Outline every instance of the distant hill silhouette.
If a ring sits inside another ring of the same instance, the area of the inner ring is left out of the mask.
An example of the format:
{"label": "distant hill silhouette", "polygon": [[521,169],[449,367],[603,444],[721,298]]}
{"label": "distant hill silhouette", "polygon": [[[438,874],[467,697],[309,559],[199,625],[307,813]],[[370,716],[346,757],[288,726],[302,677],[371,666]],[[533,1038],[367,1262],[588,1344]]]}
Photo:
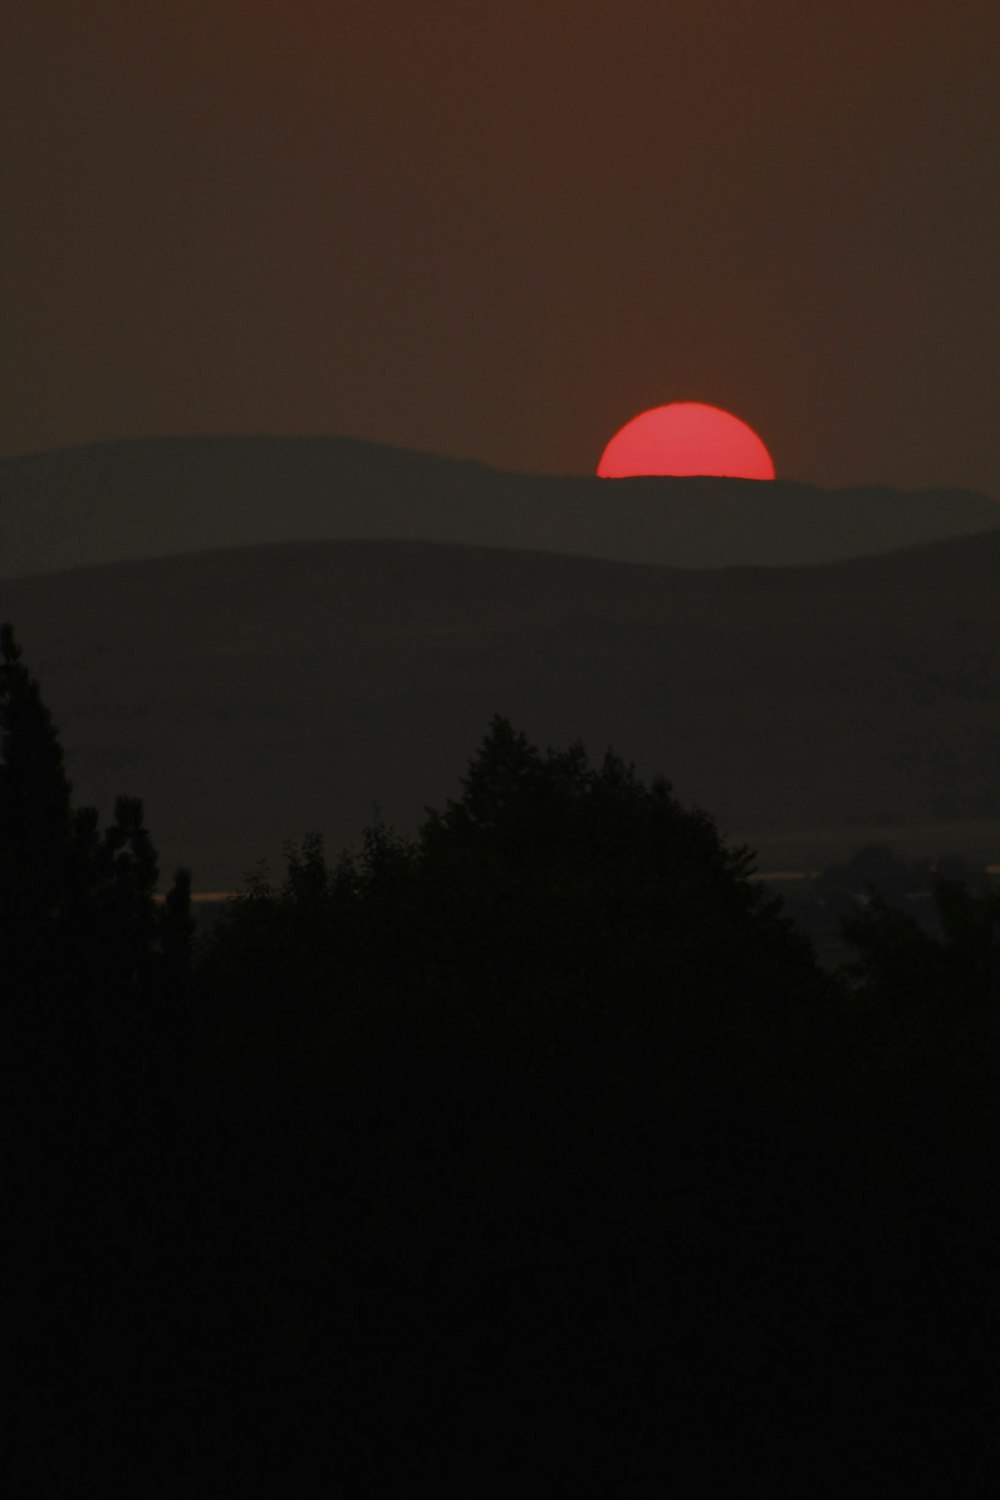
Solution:
{"label": "distant hill silhouette", "polygon": [[768,859],[794,857],[809,829],[843,830],[845,853],[857,827],[923,826],[933,847],[944,824],[1000,823],[1000,530],[885,555],[818,567],[688,571],[496,549],[402,542],[352,541],[275,545],[145,561],[0,582],[0,618],[12,619],[60,727],[78,800],[108,807],[117,793],[143,795],[165,868],[191,863],[198,889],[229,887],[262,855],[278,860],[283,841],[318,829],[335,849],[359,835],[377,800],[388,820],[405,829],[453,792],[468,749],[496,711],[510,716],[538,744],[563,744],[580,735],[593,756],[610,744],[634,756],[640,773],[664,772],[681,799],[708,807],[732,834],[751,833]]}
{"label": "distant hill silhouette", "polygon": [[882,487],[833,491],[787,481],[768,483],[719,478],[656,478],[609,482],[594,478],[521,475],[370,443],[330,438],[182,437],[100,444],[0,461],[0,577],[24,576],[65,568],[230,547],[316,539],[391,538],[509,547],[680,567],[812,564],[1000,527],[1000,505],[984,496],[957,490],[903,493]]}

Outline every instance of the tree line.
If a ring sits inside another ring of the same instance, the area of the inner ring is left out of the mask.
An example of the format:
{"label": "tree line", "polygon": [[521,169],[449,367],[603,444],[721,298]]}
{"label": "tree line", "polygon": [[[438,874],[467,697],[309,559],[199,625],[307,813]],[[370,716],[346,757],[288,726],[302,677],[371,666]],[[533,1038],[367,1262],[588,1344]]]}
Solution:
{"label": "tree line", "polygon": [[179,871],[161,900],[156,852],[138,800],[119,798],[111,824],[74,803],[57,730],[9,626],[0,632],[0,953],[6,1217],[14,1271],[7,1292],[11,1390],[0,1417],[3,1461],[12,1480],[60,1495],[99,1481],[149,1494],[326,1492],[353,1496],[421,1481],[453,1491],[517,1482],[548,1493],[656,1493],[697,1461],[704,1486],[756,1476],[787,1490],[906,1479],[930,1487],[997,1462],[997,1000],[1000,900],[941,876],[935,932],[876,894],[846,918],[853,963],[833,974],[755,876],[752,851],[728,846],[711,818],[610,752],[593,765],[581,745],[542,751],[499,715],[470,759],[457,796],[404,837],[377,821],[334,859],[316,836],[290,848],[280,877],[258,870],[199,943],[192,937],[190,872]]}

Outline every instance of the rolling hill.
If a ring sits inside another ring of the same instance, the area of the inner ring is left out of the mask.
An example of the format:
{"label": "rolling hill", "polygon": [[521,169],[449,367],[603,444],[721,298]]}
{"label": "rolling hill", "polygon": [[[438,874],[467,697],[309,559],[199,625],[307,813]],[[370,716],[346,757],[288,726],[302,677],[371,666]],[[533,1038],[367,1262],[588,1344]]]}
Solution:
{"label": "rolling hill", "polygon": [[448,796],[494,712],[505,713],[537,743],[564,744],[579,736],[595,756],[611,745],[646,773],[664,772],[682,800],[706,806],[732,836],[750,836],[766,864],[829,857],[876,830],[888,838],[921,829],[931,852],[958,846],[985,860],[1000,854],[1000,530],[882,555],[813,567],[683,570],[529,552],[416,542],[326,541],[239,548],[0,581],[0,618],[12,620],[61,730],[78,798],[109,810],[118,791],[141,795],[165,865],[190,863],[199,889],[229,888],[261,857],[278,860],[283,840],[320,830],[335,849],[356,838],[378,803],[388,821],[407,828]]}
{"label": "rolling hill", "polygon": [[18,577],[82,566],[224,548],[296,541],[355,539],[420,540],[513,548],[678,567],[810,564],[873,553],[1000,526],[1000,504],[966,491],[901,492],[875,488],[829,491],[789,481],[767,483],[709,478],[602,481],[595,478],[522,475],[375,444],[335,438],[180,437],[100,444],[0,461],[0,577]]}

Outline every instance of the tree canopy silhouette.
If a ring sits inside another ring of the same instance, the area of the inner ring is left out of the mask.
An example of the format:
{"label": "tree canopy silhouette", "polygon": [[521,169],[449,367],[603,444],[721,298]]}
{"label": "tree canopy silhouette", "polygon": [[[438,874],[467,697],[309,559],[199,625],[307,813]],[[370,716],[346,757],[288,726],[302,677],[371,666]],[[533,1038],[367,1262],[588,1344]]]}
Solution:
{"label": "tree canopy silhouette", "polygon": [[[187,1259],[198,1177],[185,1150],[181,1117],[190,1024],[190,876],[180,870],[165,903],[156,903],[157,859],[139,798],[118,797],[112,823],[102,830],[96,808],[74,807],[58,733],[9,623],[0,630],[0,1097],[4,1146],[5,1234],[8,1298],[17,1302],[3,1329],[16,1390],[6,1394],[3,1439],[5,1472],[59,1494],[71,1473],[102,1455],[96,1470],[109,1476],[122,1466],[111,1458],[112,1427],[138,1419],[163,1396],[156,1363],[176,1354],[175,1338],[185,1326],[185,1303],[172,1288]],[[47,1434],[41,1449],[30,1440],[36,1430]]]}
{"label": "tree canopy silhouette", "polygon": [[190,872],[178,870],[168,902],[158,911],[154,898],[159,873],[155,850],[143,820],[143,804],[139,798],[121,797],[116,800],[113,823],[101,832],[96,808],[73,807],[60,739],[36,679],[29,673],[9,622],[0,626],[0,957],[6,977],[6,1000],[56,1001],[72,994],[139,996],[168,951],[175,976],[190,957]]}
{"label": "tree canopy silhouette", "polygon": [[311,992],[318,1005],[390,1004],[427,1014],[443,1007],[462,1013],[473,1028],[494,1014],[546,1017],[577,1026],[600,1014],[610,1026],[655,1015],[660,1028],[726,1010],[726,1025],[763,1028],[776,1003],[807,998],[818,982],[811,950],[754,878],[751,851],[727,847],[707,813],[682,807],[661,776],[646,785],[631,766],[610,751],[593,767],[580,743],[563,750],[540,750],[498,715],[462,777],[461,795],[426,816],[414,839],[399,836],[378,823],[366,830],[361,848],[328,865],[319,838],[291,851],[284,885],[275,888],[259,875],[216,925],[205,960],[214,984],[243,997]]}
{"label": "tree canopy silhouette", "polygon": [[423,1485],[450,1494],[481,1488],[484,1465],[509,1488],[548,1482],[581,1493],[660,1493],[690,1463],[725,1489],[752,1473],[778,1491],[815,1488],[817,1455],[839,1490],[906,1471],[947,1487],[960,1447],[972,1472],[997,1459],[995,1258],[1000,917],[995,897],[939,881],[936,932],[873,898],[854,917],[858,967],[849,981],[822,974],[808,945],[755,878],[750,850],[728,847],[711,818],[610,752],[593,765],[581,745],[542,751],[499,715],[469,762],[458,793],[405,837],[375,820],[355,847],[329,862],[318,835],[291,847],[280,880],[259,869],[191,956],[189,879],[181,872],[163,905],[155,902],[156,856],[137,800],[119,799],[111,827],[73,804],[56,732],[8,627],[0,637],[0,864],[5,1182],[16,1206],[7,1219],[20,1324],[8,1346],[22,1389],[3,1410],[3,1446],[18,1479],[128,1493],[365,1494]]}

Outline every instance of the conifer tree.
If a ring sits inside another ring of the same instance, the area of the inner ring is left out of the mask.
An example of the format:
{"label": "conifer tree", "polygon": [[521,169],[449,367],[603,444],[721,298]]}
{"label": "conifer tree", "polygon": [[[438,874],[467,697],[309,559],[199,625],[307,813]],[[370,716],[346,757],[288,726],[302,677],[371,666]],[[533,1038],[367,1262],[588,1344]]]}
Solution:
{"label": "conifer tree", "polygon": [[39,685],[22,662],[22,653],[9,623],[0,626],[0,952],[8,982],[13,987],[50,953],[65,900],[71,825],[70,785],[65,772],[62,748],[50,713],[41,700]]}
{"label": "conifer tree", "polygon": [[119,797],[113,823],[101,833],[98,810],[88,807],[74,809],[59,736],[36,681],[25,666],[11,624],[0,625],[0,957],[7,996],[52,1000],[70,992],[134,997],[168,967],[179,984],[191,964],[190,873],[179,870],[168,902],[158,910],[154,899],[158,875],[157,854],[143,820],[143,804],[139,798]]}

